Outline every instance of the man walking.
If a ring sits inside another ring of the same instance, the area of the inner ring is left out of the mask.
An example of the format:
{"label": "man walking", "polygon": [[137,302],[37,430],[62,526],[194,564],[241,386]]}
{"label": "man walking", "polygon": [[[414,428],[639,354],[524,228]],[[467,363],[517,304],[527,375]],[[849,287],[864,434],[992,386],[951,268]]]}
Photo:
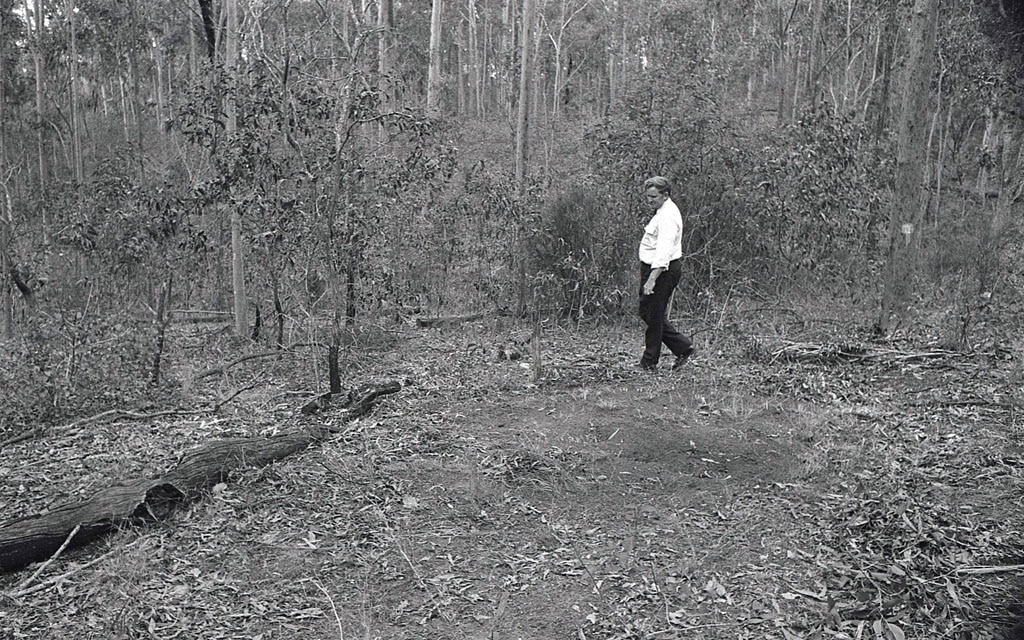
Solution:
{"label": "man walking", "polygon": [[690,337],[678,332],[666,317],[668,303],[681,278],[682,238],[682,219],[680,211],[671,198],[671,183],[664,177],[654,176],[644,182],[646,203],[655,213],[644,229],[644,234],[639,247],[641,293],[638,313],[646,324],[644,352],[640,361],[640,367],[645,370],[656,370],[660,358],[662,342],[677,357],[671,369],[675,370],[683,365],[695,350]]}

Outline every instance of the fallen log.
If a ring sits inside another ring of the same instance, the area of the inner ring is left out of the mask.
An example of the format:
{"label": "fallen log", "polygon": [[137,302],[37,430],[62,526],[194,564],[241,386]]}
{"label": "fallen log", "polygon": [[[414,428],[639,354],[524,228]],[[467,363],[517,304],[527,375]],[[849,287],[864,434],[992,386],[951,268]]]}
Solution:
{"label": "fallen log", "polygon": [[891,349],[876,348],[863,345],[827,343],[826,344],[787,342],[775,348],[766,350],[755,337],[754,342],[760,359],[766,359],[771,363],[779,361],[830,364],[845,362],[890,362],[904,364],[917,363],[961,357],[961,353],[944,349],[933,349],[922,351],[908,352]]}
{"label": "fallen log", "polygon": [[233,312],[181,309],[177,309],[168,311],[168,317],[176,322],[183,323],[218,323],[229,322],[233,320]]}
{"label": "fallen log", "polygon": [[180,506],[201,499],[216,484],[228,481],[232,472],[245,468],[261,467],[303,450],[340,430],[339,426],[370,411],[379,396],[397,392],[401,387],[396,381],[380,385],[366,385],[350,392],[339,420],[330,426],[318,425],[268,438],[237,438],[214,441],[188,452],[176,466],[160,477],[134,480],[104,489],[83,501],[63,504],[43,514],[28,516],[0,525],[0,573],[18,570],[36,562],[44,561],[64,546],[79,547],[121,527],[165,520]]}
{"label": "fallen log", "polygon": [[265,358],[279,356],[283,355],[286,351],[277,349],[276,350],[247,354],[240,357],[224,365],[204,370],[195,376],[195,380],[199,380],[217,374],[222,373],[239,364],[255,359]]}
{"label": "fallen log", "polygon": [[448,326],[483,319],[483,313],[473,313],[471,314],[447,316],[421,317],[416,318],[416,322],[417,326],[422,328],[440,326]]}
{"label": "fallen log", "polygon": [[327,345],[315,342],[302,342],[268,351],[246,354],[226,364],[219,366],[207,369],[197,374],[194,379],[198,380],[224,372],[238,365],[251,360],[285,355],[286,354],[296,349],[306,347],[323,348]]}

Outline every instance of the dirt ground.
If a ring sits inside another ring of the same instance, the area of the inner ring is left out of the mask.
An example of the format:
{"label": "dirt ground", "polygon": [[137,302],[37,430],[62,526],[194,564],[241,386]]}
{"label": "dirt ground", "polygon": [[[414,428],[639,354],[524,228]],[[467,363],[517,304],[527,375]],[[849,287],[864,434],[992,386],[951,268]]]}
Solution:
{"label": "dirt ground", "polygon": [[[404,388],[326,443],[269,466],[246,471],[158,526],[127,530],[63,557],[33,579],[31,569],[0,578],[0,638],[329,638],[538,640],[560,638],[851,638],[1009,638],[1020,591],[1018,563],[1019,443],[1006,370],[1014,360],[997,355],[911,357],[889,344],[878,359],[794,361],[734,342],[704,340],[700,354],[680,372],[645,373],[635,368],[636,336],[627,329],[546,333],[538,378],[526,342],[474,326],[405,332],[347,355],[351,381],[398,380]],[[297,390],[323,387],[322,364],[284,361],[250,363],[201,390],[218,399],[254,380],[267,380],[216,415],[107,422],[64,431],[5,449],[0,505],[4,514],[18,514],[168,467],[182,451],[215,437],[280,433],[314,420],[330,424],[332,412],[302,418]],[[36,583],[46,588],[12,598]]]}

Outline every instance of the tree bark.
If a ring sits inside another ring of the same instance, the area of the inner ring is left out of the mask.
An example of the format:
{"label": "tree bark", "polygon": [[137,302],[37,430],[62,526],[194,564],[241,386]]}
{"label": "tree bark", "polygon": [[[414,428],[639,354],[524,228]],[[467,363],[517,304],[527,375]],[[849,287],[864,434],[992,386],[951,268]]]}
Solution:
{"label": "tree bark", "polygon": [[429,44],[429,62],[427,92],[427,113],[437,118],[440,114],[441,64],[441,34],[442,0],[432,0],[430,37]]}
{"label": "tree bark", "polygon": [[[246,336],[248,327],[246,294],[245,287],[245,270],[243,249],[241,212],[235,202],[229,202],[231,235],[232,275],[233,306],[235,322],[235,335]],[[238,77],[237,63],[238,25],[237,0],[226,0],[225,5],[226,26],[225,41],[225,71],[229,76]],[[237,113],[234,95],[229,91],[227,95],[225,108],[226,114],[226,133],[229,140],[237,133]]]}
{"label": "tree bark", "polygon": [[824,28],[823,24],[824,0],[814,0],[811,40],[808,50],[808,66],[807,70],[808,84],[808,101],[811,108],[815,109],[822,98],[821,79],[825,71],[826,62],[824,52]]}
{"label": "tree bark", "polygon": [[69,46],[70,50],[69,63],[69,75],[70,109],[72,144],[73,166],[75,182],[80,185],[84,179],[81,136],[79,118],[79,107],[77,86],[78,82],[78,55],[76,31],[75,8],[75,0],[67,0],[66,7],[69,25]]}
{"label": "tree bark", "polygon": [[[381,110],[383,114],[392,110],[391,102],[398,98],[392,94],[399,92],[399,84],[391,79],[392,71],[392,37],[394,29],[394,18],[392,0],[378,0],[378,69],[380,86],[384,87],[381,97]],[[378,125],[378,139],[383,144],[387,141],[388,133],[387,122],[382,118]]]}
{"label": "tree bark", "polygon": [[899,19],[898,2],[888,2],[886,18],[883,29],[879,36],[879,52],[877,57],[876,66],[881,76],[872,88],[868,109],[868,120],[871,124],[875,138],[880,139],[888,125],[889,119],[889,104],[893,59],[898,37],[898,26]]}
{"label": "tree bark", "polygon": [[[132,81],[132,106],[134,113],[134,118],[137,148],[136,149],[138,169],[139,173],[138,178],[140,186],[145,182],[145,163],[143,123],[143,105],[140,88],[140,81],[141,71],[138,62],[138,55],[136,41],[133,37],[128,46],[128,57],[129,71]],[[130,29],[133,35],[138,32],[137,11],[136,0],[129,0]]]}
{"label": "tree bark", "polygon": [[[12,267],[8,248],[12,239],[11,231],[13,220],[7,183],[5,179],[0,185],[0,340],[14,337],[14,295],[12,278],[9,277]],[[6,151],[7,135],[7,117],[5,83],[0,80],[0,176],[7,176],[7,155]],[[8,20],[10,15],[7,11],[0,11],[0,42],[5,42],[9,28]],[[6,56],[0,56],[0,78],[7,78]]]}
{"label": "tree bark", "polygon": [[882,301],[876,328],[880,334],[888,334],[891,328],[894,314],[901,315],[912,276],[911,252],[912,236],[920,231],[915,227],[923,196],[923,158],[929,120],[927,113],[933,67],[937,23],[936,18],[936,0],[916,0],[913,12],[909,57],[905,71],[905,91],[900,119],[895,176],[895,191],[890,211],[887,263]]}
{"label": "tree bark", "polygon": [[529,114],[531,102],[530,98],[533,72],[532,63],[534,20],[534,0],[523,0],[522,26],[520,35],[521,45],[518,109],[517,114],[515,178],[517,191],[521,196],[524,192],[527,171],[526,166],[529,155],[528,147],[530,118]]}
{"label": "tree bark", "polygon": [[[41,515],[19,518],[0,527],[0,573],[14,571],[49,558],[70,538],[70,547],[81,546],[121,527],[165,520],[180,506],[203,498],[216,484],[229,481],[232,473],[243,468],[261,467],[303,450],[340,430],[338,426],[315,426],[268,438],[240,438],[219,440],[199,447],[186,454],[180,463],[161,477],[153,479],[138,479],[101,490],[85,501],[60,505]],[[391,382],[380,385],[365,386],[350,392],[339,424],[345,423],[370,411],[378,397],[399,391],[398,383]]]}
{"label": "tree bark", "polygon": [[216,53],[216,24],[213,12],[213,0],[198,0],[204,35],[205,35],[207,57],[213,63]]}
{"label": "tree bark", "polygon": [[482,119],[483,115],[482,86],[483,70],[480,62],[481,56],[478,29],[477,13],[474,0],[467,0],[467,55],[469,90],[469,99],[470,105],[468,109],[476,119]]}
{"label": "tree bark", "polygon": [[[34,32],[34,41],[35,97],[35,117],[38,171],[38,184],[40,193],[44,193],[48,187],[48,164],[46,156],[44,128],[44,116],[43,107],[45,96],[45,78],[43,60],[43,0],[35,0],[33,13],[34,21],[34,29],[30,26],[30,32]],[[44,207],[41,214],[42,239],[44,247],[48,248],[50,244],[50,231],[49,216]],[[26,8],[26,14],[30,13],[29,6],[29,0],[25,0]],[[47,260],[49,261],[50,252],[46,250]]]}

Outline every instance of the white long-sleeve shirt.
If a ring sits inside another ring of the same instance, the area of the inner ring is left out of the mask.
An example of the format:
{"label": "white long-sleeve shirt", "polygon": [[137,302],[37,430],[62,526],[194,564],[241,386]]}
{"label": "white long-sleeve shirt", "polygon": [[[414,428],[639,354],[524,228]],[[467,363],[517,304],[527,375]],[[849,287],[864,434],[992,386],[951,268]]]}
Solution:
{"label": "white long-sleeve shirt", "polygon": [[644,234],[639,247],[639,260],[656,268],[667,268],[671,261],[682,257],[682,219],[681,214],[676,204],[669,198],[664,202],[644,229]]}

